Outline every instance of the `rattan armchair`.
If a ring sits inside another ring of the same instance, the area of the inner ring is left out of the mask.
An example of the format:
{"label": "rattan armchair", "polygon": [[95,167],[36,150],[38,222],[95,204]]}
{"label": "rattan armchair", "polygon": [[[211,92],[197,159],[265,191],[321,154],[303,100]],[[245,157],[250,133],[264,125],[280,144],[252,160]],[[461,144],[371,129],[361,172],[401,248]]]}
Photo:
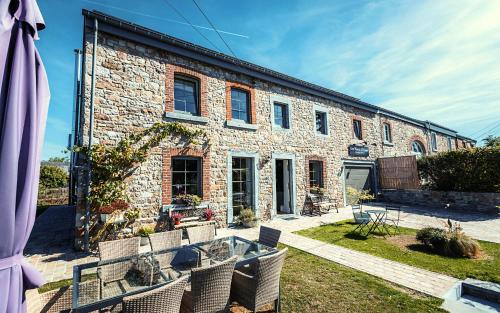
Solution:
{"label": "rattan armchair", "polygon": [[191,244],[213,240],[215,237],[215,225],[211,224],[209,225],[200,226],[194,227],[190,227],[186,229],[190,245]]}
{"label": "rattan armchair", "polygon": [[150,234],[149,237],[152,251],[156,251],[168,249],[177,247],[181,246],[182,240],[182,230],[173,230],[171,231],[167,231]]}
{"label": "rattan armchair", "polygon": [[190,290],[186,290],[182,299],[181,312],[207,313],[224,312],[229,312],[231,283],[233,275],[234,268],[238,258],[236,255],[224,261],[207,267],[198,268],[191,270],[191,286]]}
{"label": "rattan armchair", "polygon": [[276,248],[281,234],[281,231],[279,230],[264,226],[261,226],[260,229],[258,242],[262,244],[266,245],[270,247]]}
{"label": "rattan armchair", "polygon": [[182,296],[188,280],[188,276],[185,276],[172,283],[166,285],[146,292],[131,296],[125,297],[122,302],[123,313],[178,313],[180,309]]}
{"label": "rattan armchair", "polygon": [[278,252],[269,256],[259,257],[256,262],[251,264],[248,272],[244,272],[239,270],[234,270],[231,292],[231,298],[255,313],[259,307],[274,301],[276,312],[279,312],[280,306],[280,278],[281,272],[288,249],[286,248]]}

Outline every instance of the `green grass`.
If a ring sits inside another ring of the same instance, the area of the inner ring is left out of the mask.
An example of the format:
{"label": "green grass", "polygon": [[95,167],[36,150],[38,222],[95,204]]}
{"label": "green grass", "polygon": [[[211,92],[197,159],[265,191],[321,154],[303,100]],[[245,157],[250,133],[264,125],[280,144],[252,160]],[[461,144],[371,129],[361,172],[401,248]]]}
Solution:
{"label": "green grass", "polygon": [[[500,244],[482,241],[479,241],[485,256],[478,259],[456,258],[447,257],[435,254],[419,244],[411,244],[407,247],[393,243],[394,238],[389,240],[378,236],[369,236],[368,238],[350,233],[356,227],[352,221],[343,221],[335,224],[331,224],[300,231],[296,233],[298,234],[328,243],[345,247],[399,262],[462,279],[469,277],[472,278],[500,283]],[[407,240],[410,236],[415,237],[416,230],[405,228],[401,228],[402,235],[407,235]]]}
{"label": "green grass", "polygon": [[441,300],[418,293],[392,284],[383,280],[293,248],[289,248],[289,253],[284,265],[281,282],[282,298],[282,312],[368,312],[372,313],[381,312],[446,312],[439,308]]}

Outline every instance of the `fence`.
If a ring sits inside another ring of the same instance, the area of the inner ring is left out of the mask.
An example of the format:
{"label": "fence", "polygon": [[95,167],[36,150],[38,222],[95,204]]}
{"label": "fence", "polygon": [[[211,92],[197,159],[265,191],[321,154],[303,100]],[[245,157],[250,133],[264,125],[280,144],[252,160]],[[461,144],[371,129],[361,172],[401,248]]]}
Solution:
{"label": "fence", "polygon": [[62,188],[56,188],[40,189],[38,195],[38,205],[56,205],[67,204],[68,202],[68,190],[67,186]]}
{"label": "fence", "polygon": [[381,189],[420,189],[420,183],[417,168],[416,156],[404,156],[400,157],[396,157],[378,158],[378,169],[379,185]]}

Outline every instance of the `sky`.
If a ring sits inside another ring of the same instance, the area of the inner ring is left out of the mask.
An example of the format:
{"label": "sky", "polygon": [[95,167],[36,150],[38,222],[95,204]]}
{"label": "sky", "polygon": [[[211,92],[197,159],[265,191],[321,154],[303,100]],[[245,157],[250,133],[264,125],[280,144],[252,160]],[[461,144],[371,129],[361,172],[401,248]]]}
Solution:
{"label": "sky", "polygon": [[[429,120],[455,130],[465,136],[480,140],[489,135],[500,135],[500,1],[489,0],[357,1],[346,0],[326,1],[293,0],[281,1],[251,0],[245,1],[223,0],[196,0],[237,57],[349,95],[370,103],[422,120]],[[51,92],[51,98],[42,158],[63,156],[71,129],[74,81],[74,49],[81,48],[83,20],[81,13],[82,8],[98,10],[185,40],[230,54],[229,50],[198,9],[193,0],[38,0],[47,28],[40,33],[40,40],[36,43],[47,71]],[[174,10],[172,6],[200,31],[203,36],[197,32]]]}

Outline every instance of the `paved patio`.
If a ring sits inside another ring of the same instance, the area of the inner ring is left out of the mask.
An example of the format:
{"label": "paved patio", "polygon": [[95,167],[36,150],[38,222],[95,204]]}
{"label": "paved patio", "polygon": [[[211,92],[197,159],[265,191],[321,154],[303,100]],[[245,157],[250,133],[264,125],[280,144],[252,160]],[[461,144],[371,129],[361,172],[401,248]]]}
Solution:
{"label": "paved patio", "polygon": [[[420,269],[348,249],[328,244],[294,234],[292,232],[352,218],[352,214],[350,208],[341,208],[338,213],[330,213],[319,216],[305,216],[284,219],[278,218],[261,224],[282,230],[283,234],[280,241],[285,244],[350,267],[418,291],[438,297],[442,296],[457,280],[454,278]],[[72,231],[73,217],[72,208],[65,206],[50,208],[37,219],[35,226],[25,251],[26,258],[38,268],[49,282],[63,279],[71,278],[73,265],[94,261],[97,257],[80,252],[75,252],[72,248]],[[500,217],[460,213],[445,211],[436,212],[423,208],[404,207],[401,218],[403,227],[420,228],[428,226],[442,227],[443,223],[449,218],[460,222],[466,233],[477,239],[486,240],[500,243]],[[249,229],[231,228],[218,230],[218,237],[236,235],[253,240],[258,237],[258,228]]]}

